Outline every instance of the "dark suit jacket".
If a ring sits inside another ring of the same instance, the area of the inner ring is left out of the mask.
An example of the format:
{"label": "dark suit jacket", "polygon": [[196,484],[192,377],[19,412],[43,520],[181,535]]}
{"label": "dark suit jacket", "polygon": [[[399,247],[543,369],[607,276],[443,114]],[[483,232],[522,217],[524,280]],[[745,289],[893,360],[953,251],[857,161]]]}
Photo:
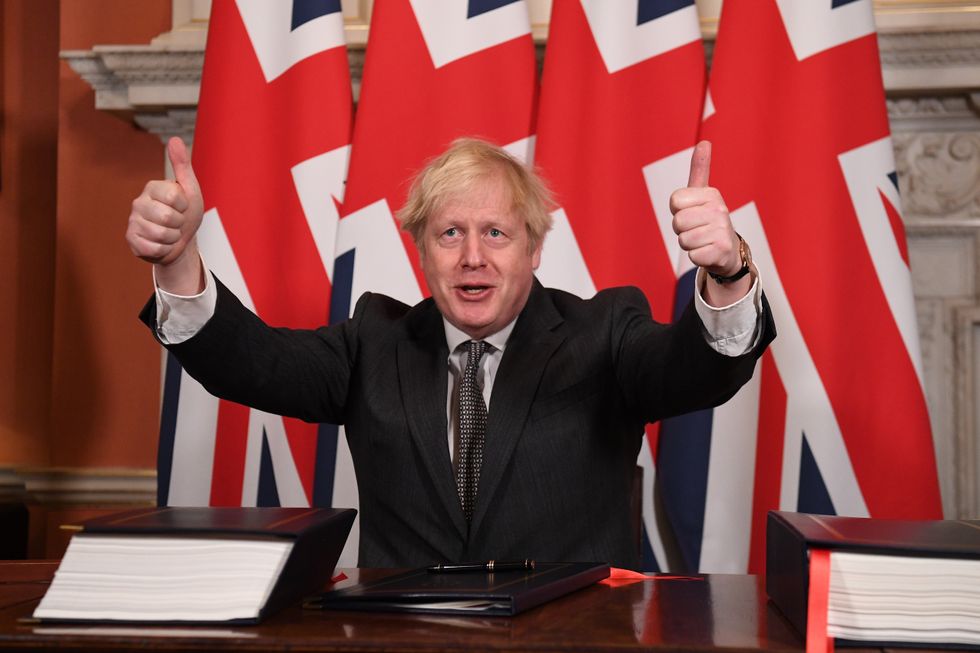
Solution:
{"label": "dark suit jacket", "polygon": [[[447,443],[447,347],[441,315],[430,298],[411,308],[384,295],[362,295],[349,322],[312,331],[268,328],[219,283],[216,314],[195,337],[169,348],[185,368],[213,394],[274,413],[295,416],[308,421],[344,423],[358,481],[361,517],[360,565],[372,567],[409,567],[449,561],[500,559],[593,560],[636,569],[639,562],[630,534],[629,489],[646,422],[726,402],[752,374],[755,361],[776,333],[766,305],[761,343],[749,354],[735,358],[719,355],[705,343],[699,318],[691,305],[674,326],[652,322],[647,302],[638,288],[604,290],[588,301],[535,283],[527,305],[519,316],[498,370],[489,407],[484,459],[472,523],[467,525],[458,501]],[[141,317],[150,326],[156,323],[152,298]]]}

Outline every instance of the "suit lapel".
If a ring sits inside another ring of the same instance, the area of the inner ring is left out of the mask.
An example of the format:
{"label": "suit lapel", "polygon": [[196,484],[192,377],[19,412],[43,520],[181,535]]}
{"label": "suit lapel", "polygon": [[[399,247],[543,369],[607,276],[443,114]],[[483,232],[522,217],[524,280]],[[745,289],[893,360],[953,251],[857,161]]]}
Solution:
{"label": "suit lapel", "polygon": [[564,338],[557,328],[563,320],[540,283],[536,279],[527,305],[522,312],[508,341],[494,382],[488,415],[485,450],[471,532],[476,533],[523,431],[525,421],[547,363]]}
{"label": "suit lapel", "polygon": [[397,353],[398,374],[404,400],[404,407],[410,431],[434,485],[445,507],[461,537],[466,538],[467,526],[460,506],[447,443],[446,396],[448,377],[448,352],[441,316],[430,300],[427,306],[417,309],[417,313],[410,318],[409,327],[410,338],[398,342]]}

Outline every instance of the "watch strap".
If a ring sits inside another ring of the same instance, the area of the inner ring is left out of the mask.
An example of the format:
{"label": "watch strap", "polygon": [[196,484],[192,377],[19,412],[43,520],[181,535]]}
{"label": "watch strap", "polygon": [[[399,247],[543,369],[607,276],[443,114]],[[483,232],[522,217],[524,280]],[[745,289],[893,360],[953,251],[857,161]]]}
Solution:
{"label": "watch strap", "polygon": [[750,272],[750,262],[746,254],[746,245],[744,239],[736,232],[739,242],[739,253],[742,263],[742,267],[732,275],[726,276],[710,272],[708,274],[716,283],[721,284],[731,283],[739,280]]}

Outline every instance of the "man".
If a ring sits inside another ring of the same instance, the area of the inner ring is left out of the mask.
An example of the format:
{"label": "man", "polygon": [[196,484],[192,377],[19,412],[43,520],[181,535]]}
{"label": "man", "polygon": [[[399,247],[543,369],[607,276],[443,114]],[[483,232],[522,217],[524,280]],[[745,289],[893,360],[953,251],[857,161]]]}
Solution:
{"label": "man", "polygon": [[418,175],[399,218],[415,240],[432,297],[412,307],[371,292],[361,297],[349,322],[312,331],[269,328],[250,312],[202,265],[195,239],[204,206],[184,144],[175,138],[167,146],[177,181],[151,181],[133,204],[126,239],[136,255],[153,263],[157,292],[141,315],[189,373],[216,395],[269,411],[314,421],[344,423],[359,485],[361,532],[359,565],[377,567],[408,567],[448,561],[502,559],[597,560],[635,569],[640,560],[630,537],[629,491],[645,423],[724,402],[747,380],[774,331],[746,245],[734,231],[719,192],[707,187],[711,145],[700,143],[693,155],[689,187],[675,192],[671,201],[678,241],[700,267],[698,298],[675,325],[656,324],[637,288],[606,290],[589,301],[543,287],[534,279],[549,221],[550,198],[539,178],[501,149],[474,139],[460,139]]}

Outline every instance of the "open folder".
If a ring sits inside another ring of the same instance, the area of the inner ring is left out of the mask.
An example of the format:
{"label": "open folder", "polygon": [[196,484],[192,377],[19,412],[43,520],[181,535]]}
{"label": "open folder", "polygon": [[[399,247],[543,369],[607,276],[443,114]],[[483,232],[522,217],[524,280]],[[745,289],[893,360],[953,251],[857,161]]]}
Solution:
{"label": "open folder", "polygon": [[609,576],[609,565],[597,563],[538,563],[533,571],[482,571],[441,573],[423,569],[398,574],[352,587],[325,593],[306,602],[304,607],[329,609],[483,615],[513,615],[595,583]]}

